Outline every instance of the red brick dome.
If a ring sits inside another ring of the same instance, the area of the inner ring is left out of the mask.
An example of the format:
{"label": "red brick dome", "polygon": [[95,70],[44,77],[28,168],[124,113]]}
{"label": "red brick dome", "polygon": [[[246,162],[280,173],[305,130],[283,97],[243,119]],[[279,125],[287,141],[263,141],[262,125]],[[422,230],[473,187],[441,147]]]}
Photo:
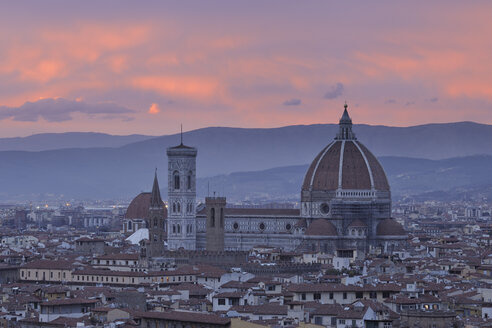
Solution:
{"label": "red brick dome", "polygon": [[389,185],[384,171],[381,165],[374,155],[360,142],[356,140],[335,140],[323,149],[316,157],[311,164],[305,176],[302,188],[304,190],[318,191],[343,190],[368,190],[389,191]]}
{"label": "red brick dome", "polygon": [[[142,192],[132,200],[130,204],[127,209],[125,216],[126,219],[146,219],[149,215],[149,210],[151,202],[152,193],[148,192]],[[164,202],[162,202],[164,209],[164,218],[167,218],[167,209],[165,206]]]}
{"label": "red brick dome", "polygon": [[347,190],[349,194],[343,194],[343,196],[374,196],[366,191],[382,191],[389,192],[390,188],[384,171],[377,159],[363,144],[358,141],[352,130],[352,121],[348,113],[346,104],[345,109],[339,123],[339,131],[336,136],[334,141],[327,145],[315,158],[311,164],[305,176],[301,191],[340,191]]}
{"label": "red brick dome", "polygon": [[334,225],[326,219],[318,219],[314,221],[313,221],[306,230],[305,235],[310,236],[338,236],[337,231]]}

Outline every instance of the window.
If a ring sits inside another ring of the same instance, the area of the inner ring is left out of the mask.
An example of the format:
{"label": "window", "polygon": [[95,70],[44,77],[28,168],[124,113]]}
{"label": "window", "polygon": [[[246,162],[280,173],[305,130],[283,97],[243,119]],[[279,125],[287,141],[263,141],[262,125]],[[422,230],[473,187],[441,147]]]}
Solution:
{"label": "window", "polygon": [[224,210],[222,207],[220,210],[220,227],[223,228],[224,226]]}
{"label": "window", "polygon": [[358,290],[355,295],[357,299],[362,299],[363,297],[363,292],[359,291]]}
{"label": "window", "polygon": [[315,321],[314,323],[318,325],[322,325],[323,324],[322,321],[322,317],[318,316],[317,316],[313,319],[316,319],[313,321]]}
{"label": "window", "polygon": [[192,173],[191,170],[188,174],[187,179],[187,189],[190,190],[192,189]]}
{"label": "window", "polygon": [[390,293],[387,291],[383,291],[382,293],[382,297],[385,298],[389,298],[390,297]]}
{"label": "window", "polygon": [[210,227],[215,227],[215,208],[213,208],[211,209],[210,220]]}
{"label": "window", "polygon": [[225,305],[225,303],[226,303],[224,298],[219,298],[218,301],[218,305]]}
{"label": "window", "polygon": [[329,299],[333,299],[334,298],[334,294],[335,293],[331,292],[329,294]]}
{"label": "window", "polygon": [[336,317],[331,317],[331,324],[332,326],[336,326]]}
{"label": "window", "polygon": [[391,328],[392,327],[392,323],[390,322],[384,322],[383,324],[383,328]]}
{"label": "window", "polygon": [[343,292],[343,299],[347,299],[347,292]]}
{"label": "window", "polygon": [[339,322],[339,324],[345,324],[345,319],[340,319]]}
{"label": "window", "polygon": [[304,293],[302,293],[301,298],[302,300],[306,300],[306,294]]}
{"label": "window", "polygon": [[174,181],[174,189],[176,190],[180,189],[180,180],[179,173],[180,172],[176,171],[173,173]]}
{"label": "window", "polygon": [[321,294],[319,293],[314,293],[313,297],[315,301],[316,300],[320,300],[321,298]]}

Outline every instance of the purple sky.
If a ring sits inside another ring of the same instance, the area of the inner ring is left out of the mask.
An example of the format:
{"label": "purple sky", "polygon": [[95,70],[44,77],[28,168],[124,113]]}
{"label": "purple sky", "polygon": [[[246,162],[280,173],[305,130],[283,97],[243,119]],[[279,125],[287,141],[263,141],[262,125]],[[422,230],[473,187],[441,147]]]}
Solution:
{"label": "purple sky", "polygon": [[81,1],[77,2],[55,1],[17,1],[3,4],[0,13],[0,137],[23,136],[41,132],[92,131],[120,134],[137,133],[159,135],[178,132],[181,122],[186,130],[209,126],[271,127],[295,124],[328,123],[337,122],[347,100],[354,123],[404,126],[436,122],[471,121],[492,124],[492,42],[490,38],[492,3],[487,1],[338,2],[320,1]]}

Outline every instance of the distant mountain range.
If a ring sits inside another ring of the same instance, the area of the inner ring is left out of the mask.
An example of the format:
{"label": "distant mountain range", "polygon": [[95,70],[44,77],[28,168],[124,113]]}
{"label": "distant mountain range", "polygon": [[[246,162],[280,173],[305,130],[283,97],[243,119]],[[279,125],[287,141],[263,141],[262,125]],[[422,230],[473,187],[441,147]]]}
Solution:
{"label": "distant mountain range", "polygon": [[[440,160],[432,160],[401,157],[381,157],[380,162],[384,167],[392,189],[392,196],[396,199],[411,198],[421,200],[455,200],[482,196],[492,198],[492,155],[478,155]],[[215,192],[226,196],[232,201],[250,201],[254,202],[269,197],[272,201],[279,200],[299,201],[300,197],[300,190],[304,176],[308,168],[308,164],[302,165],[282,167],[259,171],[249,172],[241,172],[200,179],[198,193],[204,195]]]}
{"label": "distant mountain range", "polygon": [[73,148],[89,148],[112,147],[119,147],[128,144],[154,138],[153,136],[137,135],[118,136],[101,133],[70,132],[66,133],[51,133],[37,134],[26,137],[4,138],[0,138],[0,151],[40,151]]}
{"label": "distant mountain range", "polygon": [[[151,189],[153,173],[157,167],[161,186],[164,193],[167,179],[167,159],[165,153],[166,148],[179,143],[179,135],[155,137],[139,135],[117,136],[89,133],[42,134],[24,138],[0,138],[0,173],[0,201],[54,199],[128,199],[142,191]],[[490,164],[490,158],[479,154],[492,155],[492,126],[468,122],[433,124],[410,127],[394,127],[359,125],[353,126],[357,137],[378,157],[412,157],[403,159],[382,158],[383,165],[388,173],[394,194],[409,192],[416,193],[428,192],[425,183],[439,190],[462,184],[479,183],[480,179],[472,178],[479,173],[474,165]],[[223,176],[233,172],[248,172],[272,169],[270,178],[286,184],[285,190],[292,190],[292,195],[298,197],[299,191],[295,181],[300,185],[304,172],[302,168],[294,169],[288,167],[307,165],[323,147],[333,139],[338,127],[333,124],[322,125],[295,126],[267,129],[250,129],[213,127],[191,131],[184,134],[184,143],[198,148],[197,168],[200,194],[205,196],[208,182],[205,177],[215,177],[210,180],[211,188],[226,193],[225,184],[221,179],[235,179],[235,175]],[[244,184],[236,185],[238,200],[249,195],[240,191],[256,187],[253,176],[259,173],[236,173],[244,177]],[[453,159],[448,161],[460,161],[458,175],[440,173],[439,169],[453,171],[455,166],[443,167],[444,162],[434,160],[472,155],[469,159]],[[262,185],[257,191],[270,194],[269,185]],[[481,172],[492,177],[492,173],[484,168]],[[446,177],[439,181],[438,176]]]}

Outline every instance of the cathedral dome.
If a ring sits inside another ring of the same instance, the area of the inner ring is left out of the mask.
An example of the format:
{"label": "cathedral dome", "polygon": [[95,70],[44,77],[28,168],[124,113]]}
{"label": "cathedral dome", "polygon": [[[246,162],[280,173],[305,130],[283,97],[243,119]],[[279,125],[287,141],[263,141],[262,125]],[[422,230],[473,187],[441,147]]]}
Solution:
{"label": "cathedral dome", "polygon": [[302,191],[333,191],[350,190],[354,196],[359,196],[357,193],[358,190],[386,191],[390,190],[387,178],[381,165],[375,156],[361,143],[356,138],[351,128],[352,123],[346,108],[340,121],[340,130],[335,140],[325,147],[316,157],[311,164],[305,176],[302,187]]}
{"label": "cathedral dome", "polygon": [[308,236],[338,236],[337,231],[334,225],[326,219],[318,219],[314,221],[313,221],[306,230],[305,235]]}
{"label": "cathedral dome", "polygon": [[376,235],[381,236],[397,236],[406,235],[406,233],[401,224],[396,221],[397,220],[392,219],[388,219],[382,220],[377,226],[376,231]]}
{"label": "cathedral dome", "polygon": [[[132,200],[130,204],[127,209],[125,216],[126,219],[147,219],[149,215],[149,210],[151,203],[152,193],[148,192],[142,192]],[[167,218],[167,209],[165,206],[164,202],[162,202],[164,209],[164,218]]]}

